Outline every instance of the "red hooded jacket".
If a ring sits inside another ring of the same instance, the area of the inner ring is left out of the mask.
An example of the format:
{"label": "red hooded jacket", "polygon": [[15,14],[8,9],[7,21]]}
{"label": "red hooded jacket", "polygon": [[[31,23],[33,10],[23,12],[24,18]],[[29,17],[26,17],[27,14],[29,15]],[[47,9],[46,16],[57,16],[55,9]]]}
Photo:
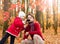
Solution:
{"label": "red hooded jacket", "polygon": [[6,31],[8,33],[16,37],[17,37],[20,31],[24,29],[24,26],[22,21],[21,18],[18,17],[17,16],[11,26],[10,25]]}

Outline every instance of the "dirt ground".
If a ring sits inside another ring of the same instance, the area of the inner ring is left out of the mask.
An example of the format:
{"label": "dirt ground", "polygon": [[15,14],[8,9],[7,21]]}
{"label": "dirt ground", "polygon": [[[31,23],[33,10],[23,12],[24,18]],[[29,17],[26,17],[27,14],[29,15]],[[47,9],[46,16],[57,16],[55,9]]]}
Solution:
{"label": "dirt ground", "polygon": [[45,33],[43,34],[45,39],[45,44],[60,44],[60,28],[58,28],[57,32],[58,30],[58,34],[56,35],[54,35],[54,29],[50,28],[49,30],[45,30]]}

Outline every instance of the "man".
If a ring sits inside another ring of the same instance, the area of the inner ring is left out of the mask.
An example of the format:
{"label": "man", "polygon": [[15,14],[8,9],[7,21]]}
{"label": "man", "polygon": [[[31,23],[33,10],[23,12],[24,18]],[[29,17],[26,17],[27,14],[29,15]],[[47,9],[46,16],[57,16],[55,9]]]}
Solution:
{"label": "man", "polygon": [[[28,14],[27,18],[27,22],[28,24],[25,30],[24,38],[21,43],[22,44],[44,44],[44,38],[43,38],[41,30],[40,25],[39,23],[34,21],[34,17],[30,14]],[[27,38],[29,37],[30,35],[32,39],[31,40]]]}
{"label": "man", "polygon": [[19,32],[21,32],[24,28],[24,18],[25,20],[24,16],[25,18],[25,13],[22,11],[20,11],[18,17],[15,18],[13,24],[12,22],[11,27],[10,25],[6,31],[6,32],[5,36],[1,39],[0,44],[4,44],[4,43],[9,36],[11,37],[10,40],[10,44],[14,44],[14,41],[17,36],[18,38]]}

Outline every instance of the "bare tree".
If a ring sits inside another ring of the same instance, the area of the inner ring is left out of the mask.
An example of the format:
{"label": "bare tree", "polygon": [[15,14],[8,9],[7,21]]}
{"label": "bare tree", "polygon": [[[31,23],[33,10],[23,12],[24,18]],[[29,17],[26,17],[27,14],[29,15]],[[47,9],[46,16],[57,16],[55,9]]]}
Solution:
{"label": "bare tree", "polygon": [[57,16],[59,14],[55,11],[58,11],[54,9],[57,9],[57,5],[55,4],[56,2],[56,0],[54,0],[53,3],[53,20],[54,22],[53,27],[56,35],[57,34],[57,30],[58,22]]}
{"label": "bare tree", "polygon": [[[9,5],[9,0],[4,0],[4,4],[3,2],[4,6],[4,9],[3,7],[4,12],[7,11],[8,11]],[[5,34],[5,32],[8,27],[8,21],[7,19],[4,23],[3,28],[3,37]],[[8,44],[8,41],[6,41],[5,44]]]}

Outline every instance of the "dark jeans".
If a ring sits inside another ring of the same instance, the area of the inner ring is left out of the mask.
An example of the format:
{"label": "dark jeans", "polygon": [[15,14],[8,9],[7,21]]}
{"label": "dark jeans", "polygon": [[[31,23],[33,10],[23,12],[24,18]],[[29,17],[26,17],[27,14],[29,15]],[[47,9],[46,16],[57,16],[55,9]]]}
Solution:
{"label": "dark jeans", "polygon": [[10,40],[10,44],[14,44],[15,36],[10,35],[12,34],[6,33],[4,37],[1,39],[0,44],[4,44],[6,40],[9,36],[11,37]]}

